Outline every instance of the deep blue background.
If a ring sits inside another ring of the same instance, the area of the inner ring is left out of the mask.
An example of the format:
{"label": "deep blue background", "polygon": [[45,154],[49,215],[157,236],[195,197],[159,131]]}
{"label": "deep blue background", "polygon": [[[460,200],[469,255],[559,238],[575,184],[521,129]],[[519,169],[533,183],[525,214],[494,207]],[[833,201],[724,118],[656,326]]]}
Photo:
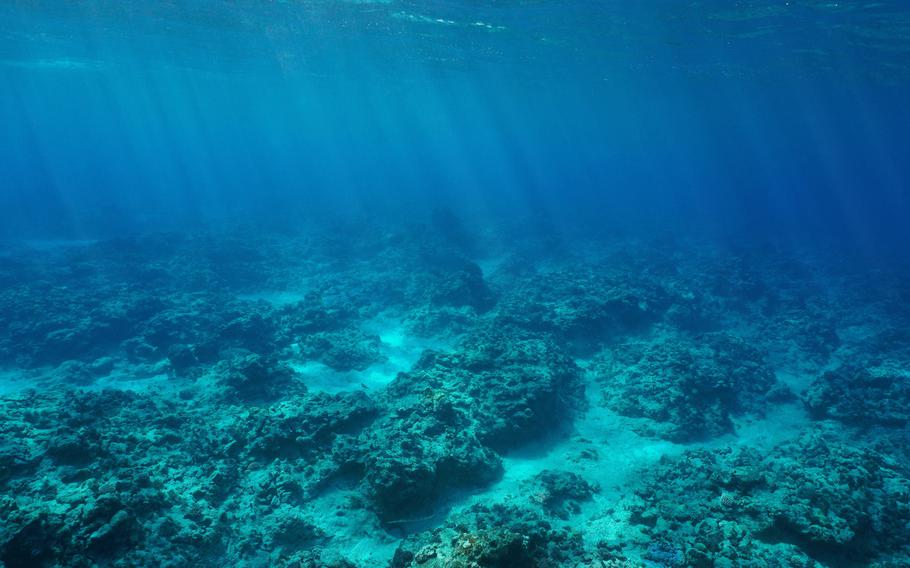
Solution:
{"label": "deep blue background", "polygon": [[71,3],[12,2],[0,9],[0,201],[3,236],[93,236],[136,230],[197,226],[226,220],[290,224],[336,215],[424,218],[433,207],[447,205],[469,220],[503,216],[532,217],[557,225],[616,228],[648,234],[665,229],[862,246],[867,250],[902,251],[908,236],[910,165],[910,70],[906,61],[910,8],[898,3],[819,3],[641,2],[410,3],[280,2]]}

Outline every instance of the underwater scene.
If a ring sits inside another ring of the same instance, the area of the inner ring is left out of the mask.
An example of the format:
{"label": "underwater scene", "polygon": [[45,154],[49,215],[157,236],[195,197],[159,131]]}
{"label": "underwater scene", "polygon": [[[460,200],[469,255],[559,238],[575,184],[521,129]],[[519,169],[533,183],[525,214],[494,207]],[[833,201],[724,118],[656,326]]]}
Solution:
{"label": "underwater scene", "polygon": [[0,568],[179,567],[303,568],[901,568],[910,566],[910,4],[903,0],[1,0],[0,5]]}

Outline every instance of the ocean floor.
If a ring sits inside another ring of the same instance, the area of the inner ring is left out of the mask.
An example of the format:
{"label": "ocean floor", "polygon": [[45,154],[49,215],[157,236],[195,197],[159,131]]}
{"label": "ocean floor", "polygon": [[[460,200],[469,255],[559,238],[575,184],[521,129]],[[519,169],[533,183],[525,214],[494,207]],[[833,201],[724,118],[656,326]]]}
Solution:
{"label": "ocean floor", "polygon": [[666,238],[546,234],[509,227],[467,228],[445,224],[326,226],[279,234],[250,230],[148,235],[113,240],[4,243],[0,256],[0,568],[190,566],[370,568],[567,567],[897,567],[910,565],[910,275],[907,266],[862,262],[842,252]]}

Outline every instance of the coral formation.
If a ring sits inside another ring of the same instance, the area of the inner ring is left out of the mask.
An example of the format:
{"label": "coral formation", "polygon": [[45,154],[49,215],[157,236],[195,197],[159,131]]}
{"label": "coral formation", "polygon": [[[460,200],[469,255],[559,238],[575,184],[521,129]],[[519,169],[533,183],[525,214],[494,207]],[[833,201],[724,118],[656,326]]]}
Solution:
{"label": "coral formation", "polygon": [[907,449],[910,363],[906,275],[899,266],[884,268],[873,279],[821,253],[801,255],[772,249],[732,250],[687,241],[576,237],[571,246],[535,231],[516,241],[514,227],[481,238],[444,213],[429,225],[309,228],[294,236],[243,230],[193,235],[148,235],[62,248],[12,248],[0,262],[0,561],[3,568],[72,566],[483,567],[674,566],[887,567],[910,563],[910,453]]}
{"label": "coral formation", "polygon": [[368,462],[367,482],[384,518],[415,512],[431,503],[434,496],[453,487],[488,483],[501,473],[500,453],[552,433],[569,420],[573,409],[580,405],[579,372],[575,364],[552,343],[538,336],[494,330],[486,330],[466,338],[455,353],[426,352],[410,372],[400,374],[389,386],[385,399],[390,411],[371,431],[370,446],[379,449]]}
{"label": "coral formation", "polygon": [[625,343],[606,353],[596,369],[604,384],[603,395],[605,404],[623,415],[647,419],[649,423],[638,427],[674,441],[690,441],[724,434],[733,431],[731,415],[748,412],[760,412],[768,399],[782,399],[788,396],[787,390],[776,382],[773,372],[765,362],[762,353],[741,339],[722,333],[712,333],[690,338],[682,336],[660,336],[656,340]]}
{"label": "coral formation", "polygon": [[[764,456],[753,450],[691,450],[674,460],[663,460],[636,492],[637,500],[630,506],[632,521],[644,526],[644,533],[655,538],[670,539],[685,557],[685,566],[735,565],[750,562],[767,562],[771,565],[813,566],[816,562],[832,566],[865,565],[876,559],[887,559],[888,554],[906,548],[901,536],[910,517],[910,471],[872,450],[859,448],[812,430],[793,442],[783,443]],[[789,564],[779,564],[780,557],[788,559]]]}
{"label": "coral formation", "polygon": [[491,506],[476,506],[456,516],[439,529],[416,534],[404,540],[395,553],[389,568],[409,568],[418,566],[432,568],[450,567],[455,568],[529,566],[552,568],[574,565],[586,559],[579,532],[566,528],[555,528],[537,513],[529,509],[504,505]]}
{"label": "coral formation", "polygon": [[812,416],[818,418],[831,418],[856,426],[884,425],[891,426],[906,426],[910,420],[910,369],[866,368],[848,364],[824,373],[811,384],[805,395],[805,404]]}

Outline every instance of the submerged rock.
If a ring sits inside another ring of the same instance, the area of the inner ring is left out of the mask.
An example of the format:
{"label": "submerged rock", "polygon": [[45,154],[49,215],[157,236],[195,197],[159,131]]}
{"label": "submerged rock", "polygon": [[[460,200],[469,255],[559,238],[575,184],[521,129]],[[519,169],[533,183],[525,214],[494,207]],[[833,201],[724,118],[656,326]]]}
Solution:
{"label": "submerged rock", "polygon": [[[19,250],[0,254],[0,355],[0,564],[6,568],[121,566],[273,566],[281,568],[451,567],[658,567],[885,568],[910,565],[907,421],[908,277],[894,266],[869,274],[840,258],[819,262],[770,247],[739,250],[671,239],[565,239],[537,228],[471,235],[469,244],[445,218],[434,227],[355,223],[269,236],[256,229],[217,234],[137,237],[30,256]],[[308,388],[295,363],[317,361],[351,378],[335,395]],[[808,417],[774,375],[800,385],[801,376],[816,379],[801,395]],[[368,330],[387,320],[396,328],[385,344]],[[420,341],[435,347],[417,358],[411,348]],[[740,416],[749,429],[735,432]]]}
{"label": "submerged rock", "polygon": [[501,330],[492,330],[468,337],[457,351],[448,354],[427,352],[409,373],[401,373],[389,387],[386,400],[390,415],[380,419],[368,433],[366,442],[374,450],[366,461],[366,482],[382,517],[391,520],[414,515],[431,507],[437,498],[454,488],[487,484],[501,474],[500,453],[559,432],[571,417],[572,410],[581,404],[580,372],[573,362],[545,337],[526,334],[516,337]]}
{"label": "submerged rock", "polygon": [[389,568],[460,568],[483,567],[493,568],[522,567],[557,568],[577,565],[587,560],[583,549],[581,533],[566,527],[555,527],[535,511],[514,506],[500,505],[486,506],[478,505],[449,519],[441,528],[412,535],[403,541],[396,551]]}
{"label": "submerged rock", "polygon": [[878,425],[898,427],[905,426],[910,422],[910,369],[865,368],[853,365],[844,365],[834,370],[825,372],[812,383],[804,397],[805,405],[813,417],[819,419],[829,418],[856,426],[869,426]]}
{"label": "submerged rock", "polygon": [[367,334],[357,328],[345,328],[341,330],[326,332],[318,332],[302,336],[298,344],[300,356],[305,359],[317,360],[337,371],[363,370],[373,364],[384,361],[386,357],[380,352],[381,342],[379,336]]}
{"label": "submerged rock", "polygon": [[732,416],[745,413],[761,414],[769,401],[793,397],[775,378],[762,353],[741,339],[728,334],[712,333],[690,339],[684,336],[665,336],[650,342],[631,342],[610,351],[595,365],[594,370],[603,386],[603,404],[623,415],[648,420],[638,426],[641,430],[670,440],[683,442],[719,436],[733,431]]}
{"label": "submerged rock", "polygon": [[910,517],[910,472],[877,453],[813,431],[793,442],[781,444],[765,457],[753,450],[690,450],[677,459],[663,459],[647,476],[631,507],[631,521],[644,527],[645,534],[669,543],[684,553],[686,566],[735,565],[757,561],[769,566],[841,566],[868,565],[878,559],[887,560],[892,553],[910,554],[907,528]]}
{"label": "submerged rock", "polygon": [[600,489],[596,484],[592,484],[586,481],[578,474],[566,471],[545,470],[535,476],[530,485],[531,500],[541,506],[544,511],[561,519],[566,519],[579,512],[582,503],[590,500]]}
{"label": "submerged rock", "polygon": [[218,366],[219,383],[225,387],[228,397],[250,402],[274,400],[291,391],[294,381],[295,374],[289,366],[278,362],[277,360],[252,353],[236,355],[231,359]]}

